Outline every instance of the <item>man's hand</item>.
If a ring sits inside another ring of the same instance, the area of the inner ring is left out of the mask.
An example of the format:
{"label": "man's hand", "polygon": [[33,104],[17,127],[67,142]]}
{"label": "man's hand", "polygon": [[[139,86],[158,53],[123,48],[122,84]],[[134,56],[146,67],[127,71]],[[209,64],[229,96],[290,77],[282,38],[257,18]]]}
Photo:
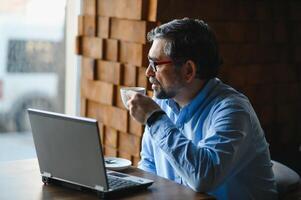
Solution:
{"label": "man's hand", "polygon": [[149,116],[154,112],[161,109],[158,104],[149,97],[141,94],[139,93],[135,93],[132,97],[127,103],[131,116],[139,122],[143,124],[145,124]]}

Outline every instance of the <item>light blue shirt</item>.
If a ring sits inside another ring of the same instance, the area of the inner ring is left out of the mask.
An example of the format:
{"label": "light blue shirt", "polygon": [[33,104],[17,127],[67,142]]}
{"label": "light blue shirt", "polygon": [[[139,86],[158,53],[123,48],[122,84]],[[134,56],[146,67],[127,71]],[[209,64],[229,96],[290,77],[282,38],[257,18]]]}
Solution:
{"label": "light blue shirt", "polygon": [[139,163],[138,167],[147,171],[169,179],[189,187],[198,192],[206,192],[214,196],[219,199],[238,199],[242,200],[247,199],[277,199],[277,193],[268,146],[264,134],[257,117],[247,97],[215,78],[210,80],[194,99],[186,106],[181,109],[172,99],[167,99],[163,100],[155,99],[167,115],[163,115],[150,127],[146,126],[142,141],[141,161]]}

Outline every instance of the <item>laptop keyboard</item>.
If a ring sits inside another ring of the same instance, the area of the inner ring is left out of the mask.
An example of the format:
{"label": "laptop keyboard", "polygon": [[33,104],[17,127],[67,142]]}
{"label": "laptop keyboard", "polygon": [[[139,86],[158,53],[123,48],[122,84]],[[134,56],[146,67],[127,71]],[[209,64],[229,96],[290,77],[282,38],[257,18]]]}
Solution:
{"label": "laptop keyboard", "polygon": [[132,181],[126,180],[125,180],[121,178],[116,177],[108,175],[109,188],[114,190],[117,189],[126,188],[139,185],[140,184]]}

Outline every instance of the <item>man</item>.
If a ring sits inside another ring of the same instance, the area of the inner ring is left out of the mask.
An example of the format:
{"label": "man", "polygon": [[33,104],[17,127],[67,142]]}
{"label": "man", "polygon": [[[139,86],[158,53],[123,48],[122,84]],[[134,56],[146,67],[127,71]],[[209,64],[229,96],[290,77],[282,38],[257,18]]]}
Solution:
{"label": "man", "polygon": [[128,102],[130,113],[137,121],[146,124],[145,132],[142,141],[141,160],[138,167],[145,170],[187,186],[196,191],[209,193],[220,199],[277,199],[277,194],[268,147],[264,134],[256,115],[249,101],[246,97],[229,86],[221,82],[216,76],[221,63],[215,37],[209,26],[201,20],[185,19],[175,20],[157,27],[148,34],[148,39],[153,43],[149,52],[149,65],[146,72],[154,92],[154,100],[141,94],[135,94]]}

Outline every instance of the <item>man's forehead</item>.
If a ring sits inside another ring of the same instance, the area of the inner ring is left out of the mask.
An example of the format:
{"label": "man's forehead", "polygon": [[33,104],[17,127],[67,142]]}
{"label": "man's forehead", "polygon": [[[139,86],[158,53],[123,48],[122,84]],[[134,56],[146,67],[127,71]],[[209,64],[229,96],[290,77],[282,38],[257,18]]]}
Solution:
{"label": "man's forehead", "polygon": [[157,38],[159,39],[154,39],[148,55],[149,59],[156,60],[157,60],[168,57],[165,53],[164,50],[165,46],[167,42],[165,39]]}

